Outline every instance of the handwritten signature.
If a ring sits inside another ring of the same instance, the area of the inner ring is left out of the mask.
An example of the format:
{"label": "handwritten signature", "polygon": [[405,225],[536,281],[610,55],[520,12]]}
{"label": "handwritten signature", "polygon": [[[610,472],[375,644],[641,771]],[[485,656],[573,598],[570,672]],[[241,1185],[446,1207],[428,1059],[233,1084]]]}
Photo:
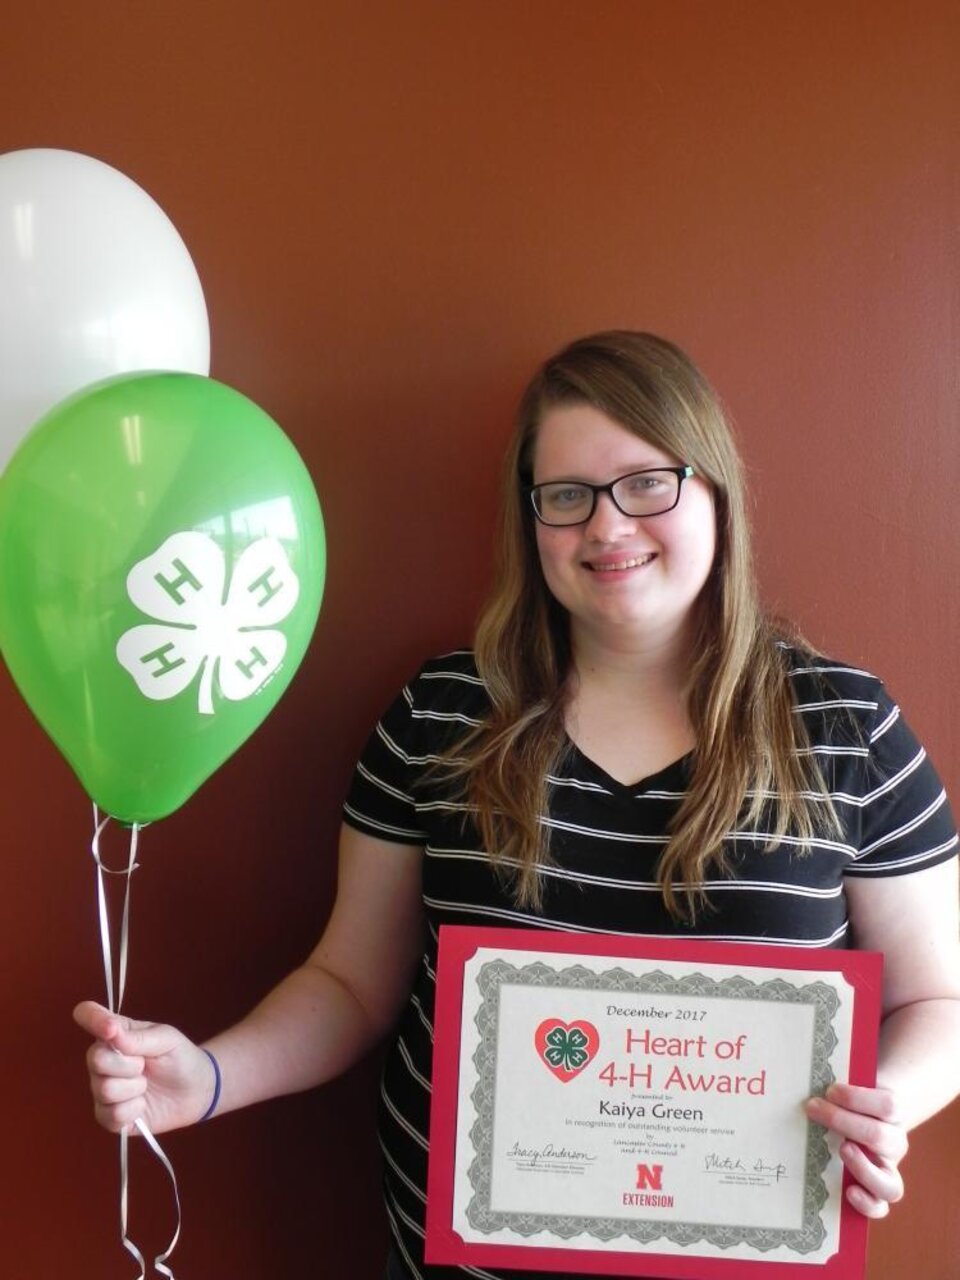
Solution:
{"label": "handwritten signature", "polygon": [[780,1162],[768,1163],[761,1158],[753,1159],[745,1159],[741,1157],[723,1156],[716,1153],[709,1153],[704,1156],[704,1167],[707,1172],[738,1172],[746,1174],[751,1173],[777,1182],[788,1177],[786,1165]]}
{"label": "handwritten signature", "polygon": [[596,1159],[595,1155],[585,1151],[576,1149],[570,1149],[564,1146],[556,1146],[550,1142],[539,1148],[524,1148],[516,1141],[507,1152],[507,1156],[528,1161],[535,1165],[540,1159],[555,1159],[578,1162],[591,1162]]}

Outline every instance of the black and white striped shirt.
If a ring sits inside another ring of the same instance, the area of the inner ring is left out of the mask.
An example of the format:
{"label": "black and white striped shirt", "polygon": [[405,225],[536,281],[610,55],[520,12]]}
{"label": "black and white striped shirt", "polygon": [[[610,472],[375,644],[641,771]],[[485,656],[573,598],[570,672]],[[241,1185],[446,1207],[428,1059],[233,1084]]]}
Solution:
{"label": "black and white striped shirt", "polygon": [[437,935],[443,923],[657,936],[667,935],[812,947],[849,946],[844,877],[902,875],[954,857],[958,838],[946,795],[933,767],[879,680],[865,671],[783,649],[796,701],[842,826],[842,834],[802,844],[789,834],[768,854],[765,824],[730,831],[727,843],[732,876],[708,875],[709,909],[691,926],[678,925],[665,911],[655,871],[669,823],[685,791],[691,762],[688,756],[634,785],[619,784],[573,746],[549,783],[549,806],[541,820],[550,828],[551,865],[544,869],[543,911],[535,915],[518,908],[494,873],[466,806],[437,763],[466,729],[481,722],[490,705],[471,653],[462,650],[428,662],[402,692],[375,729],[359,762],[343,813],[348,824],[379,839],[424,846],[423,897],[429,925],[429,943],[383,1076],[381,1115],[387,1207],[398,1251],[411,1276],[429,1280],[530,1274],[423,1266],[423,1243]]}

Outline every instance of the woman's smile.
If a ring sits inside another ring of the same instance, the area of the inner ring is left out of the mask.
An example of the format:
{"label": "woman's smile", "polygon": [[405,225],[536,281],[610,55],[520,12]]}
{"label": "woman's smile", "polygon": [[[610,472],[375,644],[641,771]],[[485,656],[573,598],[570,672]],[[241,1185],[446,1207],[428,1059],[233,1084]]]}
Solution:
{"label": "woman's smile", "polygon": [[587,560],[583,562],[585,568],[593,573],[609,577],[625,571],[641,568],[652,562],[656,558],[655,553],[651,552],[628,558]]}

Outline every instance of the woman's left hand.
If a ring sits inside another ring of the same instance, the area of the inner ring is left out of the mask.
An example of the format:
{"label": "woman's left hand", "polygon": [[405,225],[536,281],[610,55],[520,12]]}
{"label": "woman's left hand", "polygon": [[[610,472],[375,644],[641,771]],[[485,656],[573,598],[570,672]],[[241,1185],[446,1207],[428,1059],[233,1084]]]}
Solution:
{"label": "woman's left hand", "polygon": [[908,1148],[907,1132],[897,1117],[898,1111],[896,1098],[892,1090],[834,1083],[827,1090],[825,1096],[808,1099],[806,1110],[809,1119],[838,1134],[843,1140],[838,1153],[853,1179],[846,1189],[848,1203],[868,1218],[877,1219],[887,1216],[891,1204],[903,1198],[904,1186],[898,1167]]}

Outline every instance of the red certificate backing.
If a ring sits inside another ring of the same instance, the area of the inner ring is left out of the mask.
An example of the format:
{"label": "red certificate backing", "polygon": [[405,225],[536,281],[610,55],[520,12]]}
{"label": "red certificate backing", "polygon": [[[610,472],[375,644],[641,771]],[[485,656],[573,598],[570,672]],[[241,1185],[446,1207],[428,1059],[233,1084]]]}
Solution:
{"label": "red certificate backing", "polygon": [[849,1083],[874,1085],[881,1002],[882,957],[880,953],[527,930],[443,926],[440,931],[436,1005],[425,1254],[427,1263],[618,1276],[677,1277],[681,1280],[820,1280],[862,1280],[865,1271],[867,1219],[843,1201],[840,1210],[840,1251],[823,1263],[802,1263],[665,1254],[640,1246],[614,1251],[466,1242],[452,1227],[464,965],[480,949],[543,952],[588,959],[625,958],[734,966],[739,970],[759,967],[799,973],[808,970],[840,972],[854,991]]}

